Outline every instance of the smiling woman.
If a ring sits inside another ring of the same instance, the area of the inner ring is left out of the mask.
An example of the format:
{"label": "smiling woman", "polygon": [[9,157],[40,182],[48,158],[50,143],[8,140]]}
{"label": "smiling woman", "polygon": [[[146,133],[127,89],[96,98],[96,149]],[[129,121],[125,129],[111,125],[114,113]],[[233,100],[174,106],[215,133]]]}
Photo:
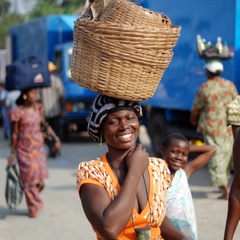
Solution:
{"label": "smiling woman", "polygon": [[175,237],[171,239],[186,239],[180,232],[176,230],[168,219],[165,218],[166,204],[166,193],[170,183],[170,175],[166,162],[160,159],[148,157],[146,150],[141,144],[135,144],[139,133],[139,123],[142,117],[142,109],[138,102],[122,100],[102,95],[98,95],[94,100],[89,117],[88,128],[89,135],[97,142],[101,143],[105,141],[109,151],[101,157],[88,162],[81,162],[78,167],[77,180],[78,190],[85,213],[93,228],[97,235],[97,239],[162,239],[160,227],[164,221],[166,236]]}

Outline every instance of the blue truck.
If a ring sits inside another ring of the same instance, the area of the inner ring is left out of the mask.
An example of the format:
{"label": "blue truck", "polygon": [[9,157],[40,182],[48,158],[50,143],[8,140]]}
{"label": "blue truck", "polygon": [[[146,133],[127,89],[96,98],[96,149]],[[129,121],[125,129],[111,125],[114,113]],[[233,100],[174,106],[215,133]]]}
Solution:
{"label": "blue truck", "polygon": [[196,95],[197,90],[206,79],[204,67],[205,61],[199,57],[196,36],[199,34],[203,38],[215,45],[217,41],[217,37],[220,36],[223,42],[226,41],[230,50],[234,51],[234,57],[230,60],[223,61],[224,68],[223,77],[234,82],[239,92],[240,89],[240,0],[233,0],[225,1],[213,0],[209,1],[205,0],[142,0],[138,0],[142,6],[156,12],[162,13],[169,17],[173,25],[182,27],[180,36],[176,45],[173,50],[174,54],[171,62],[169,66],[166,70],[153,97],[141,103],[145,111],[143,123],[147,126],[151,141],[153,150],[155,154],[159,155],[160,148],[164,135],[171,132],[178,132],[182,133],[189,139],[198,139],[202,140],[202,135],[196,132],[196,127],[191,125],[189,121],[191,108]]}
{"label": "blue truck", "polygon": [[[189,139],[202,139],[202,135],[196,132],[196,127],[191,125],[189,121],[192,104],[196,95],[197,90],[202,83],[206,81],[204,66],[205,61],[198,56],[196,36],[200,34],[202,38],[215,44],[218,36],[228,43],[229,48],[234,51],[234,57],[230,60],[224,61],[224,71],[222,76],[234,82],[238,90],[240,90],[240,69],[239,65],[240,59],[240,13],[240,0],[231,0],[225,1],[213,0],[209,1],[205,0],[131,0],[139,3],[144,7],[157,12],[167,15],[170,19],[173,25],[182,27],[181,34],[177,43],[173,50],[174,55],[170,64],[166,70],[153,97],[148,100],[141,103],[145,112],[142,123],[147,126],[152,144],[153,151],[158,155],[159,151],[164,135],[170,132],[181,132]],[[68,136],[68,125],[73,122],[77,123],[79,129],[84,129],[86,126],[86,118],[88,114],[88,110],[93,98],[96,94],[79,86],[71,80],[70,71],[70,66],[72,50],[72,41],[73,23],[77,16],[59,15],[61,16],[47,16],[16,26],[10,27],[9,32],[10,38],[12,42],[12,60],[18,60],[30,54],[34,54],[38,56],[43,57],[47,60],[53,60],[58,67],[59,72],[66,89],[66,94],[65,101],[66,105],[65,116],[62,127],[65,138]]]}
{"label": "blue truck", "polygon": [[64,117],[61,121],[61,136],[62,140],[67,140],[70,132],[69,127],[74,124],[74,129],[81,130],[86,130],[87,120],[91,103],[96,94],[91,91],[80,86],[71,80],[71,62],[73,43],[73,32],[74,22],[78,16],[74,15],[49,15],[27,22],[18,25],[12,26],[8,29],[8,52],[11,62],[23,59],[28,56],[35,56],[44,60],[54,62],[57,67],[57,73],[62,81],[66,91],[64,98],[65,106],[64,113]]}

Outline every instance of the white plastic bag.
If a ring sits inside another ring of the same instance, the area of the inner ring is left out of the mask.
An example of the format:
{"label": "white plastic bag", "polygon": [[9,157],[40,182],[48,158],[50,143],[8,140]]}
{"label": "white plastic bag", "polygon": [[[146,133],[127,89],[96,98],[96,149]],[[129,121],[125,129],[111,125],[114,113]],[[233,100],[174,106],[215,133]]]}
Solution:
{"label": "white plastic bag", "polygon": [[7,204],[10,209],[15,209],[20,203],[22,199],[23,192],[23,188],[21,182],[21,180],[17,171],[17,169],[15,165],[8,165],[6,169],[7,173],[6,185],[5,194]]}

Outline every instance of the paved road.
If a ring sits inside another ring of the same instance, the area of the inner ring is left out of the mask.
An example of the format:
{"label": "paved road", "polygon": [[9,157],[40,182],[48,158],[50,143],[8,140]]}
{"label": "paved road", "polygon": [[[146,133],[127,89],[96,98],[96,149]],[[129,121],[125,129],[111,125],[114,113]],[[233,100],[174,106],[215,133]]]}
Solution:
{"label": "paved road", "polygon": [[[106,151],[106,147],[93,143],[85,136],[73,138],[71,142],[62,144],[62,155],[56,159],[48,158],[48,166],[50,177],[46,189],[42,192],[41,196],[45,204],[44,208],[36,219],[29,219],[27,208],[24,198],[18,209],[14,211],[9,210],[5,202],[4,194],[6,175],[5,168],[7,164],[7,158],[10,151],[9,142],[4,140],[2,129],[0,129],[0,198],[0,240],[73,240],[96,240],[95,236],[83,212],[76,188],[75,181],[75,173],[79,162],[88,160],[101,155]],[[199,240],[214,239],[223,239],[223,235],[227,210],[227,201],[216,199],[219,195],[216,188],[209,187],[207,168],[205,167],[193,175],[190,179],[190,185],[192,190],[197,218],[199,235]],[[148,137],[142,133],[142,140],[151,153]],[[239,226],[234,239],[240,240],[240,228]]]}

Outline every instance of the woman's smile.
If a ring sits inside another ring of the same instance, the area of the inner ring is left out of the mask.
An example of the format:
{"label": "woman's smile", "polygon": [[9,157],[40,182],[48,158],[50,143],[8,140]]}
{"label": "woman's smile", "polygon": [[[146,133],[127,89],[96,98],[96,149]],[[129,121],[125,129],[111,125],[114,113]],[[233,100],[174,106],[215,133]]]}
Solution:
{"label": "woman's smile", "polygon": [[119,139],[127,140],[131,140],[131,138],[133,134],[131,133],[127,134],[121,135],[118,136]]}

